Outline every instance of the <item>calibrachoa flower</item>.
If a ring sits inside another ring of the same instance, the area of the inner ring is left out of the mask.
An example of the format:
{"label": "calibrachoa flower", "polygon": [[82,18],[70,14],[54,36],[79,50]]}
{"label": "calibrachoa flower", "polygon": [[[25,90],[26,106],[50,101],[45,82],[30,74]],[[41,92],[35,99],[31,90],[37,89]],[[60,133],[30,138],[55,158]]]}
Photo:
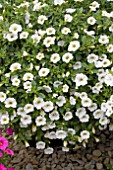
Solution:
{"label": "calibrachoa flower", "polygon": [[5,137],[0,137],[0,148],[1,150],[5,150],[8,145],[8,139],[7,141]]}
{"label": "calibrachoa flower", "polygon": [[[68,151],[70,143],[74,145],[80,142],[85,146],[91,136],[96,139],[93,126],[96,125],[96,128],[102,130],[108,127],[112,130],[113,100],[113,65],[112,67],[113,61],[113,42],[112,38],[113,28],[113,21],[112,0],[97,1],[87,0],[60,0],[46,1],[34,0],[29,2],[8,2],[7,6],[4,1],[1,2],[0,7],[0,38],[1,47],[0,90],[0,125],[9,127],[9,124],[15,128],[15,138],[20,138],[25,140],[26,146],[29,146],[28,141],[34,134],[35,136],[37,149],[43,149],[45,154],[51,154],[54,150],[50,147],[53,139],[61,140],[63,144],[62,149],[64,151]],[[12,135],[12,130],[10,129],[5,130],[7,134]],[[1,131],[0,136],[1,138],[3,133]],[[0,146],[2,147],[3,140]],[[11,153],[9,150],[5,151]],[[12,11],[9,13],[6,11]]]}
{"label": "calibrachoa flower", "polygon": [[3,170],[7,170],[7,168],[2,164],[0,164],[0,169]]}
{"label": "calibrachoa flower", "polygon": [[[0,138],[0,159],[2,163],[3,161],[3,164],[0,164],[0,170],[4,170],[9,169],[10,170],[10,168],[7,168],[3,165],[7,163],[7,155],[14,155],[14,152],[10,149],[8,148],[9,142],[7,139],[9,139],[8,136],[8,135],[12,135],[12,133],[6,133],[6,132],[10,132],[11,131],[12,132],[12,129],[11,128],[7,128],[6,131],[4,127],[3,126],[2,132]],[[12,167],[11,170],[14,170]],[[3,137],[5,136],[6,134],[6,137]],[[3,134],[4,136],[2,136]]]}

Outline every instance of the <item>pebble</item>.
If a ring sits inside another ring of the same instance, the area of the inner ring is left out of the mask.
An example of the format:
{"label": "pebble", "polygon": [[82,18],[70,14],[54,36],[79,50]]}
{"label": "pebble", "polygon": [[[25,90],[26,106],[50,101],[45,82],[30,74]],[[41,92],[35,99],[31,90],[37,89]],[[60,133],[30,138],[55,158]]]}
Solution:
{"label": "pebble", "polygon": [[30,163],[29,162],[26,166],[26,170],[34,170],[33,165]]}
{"label": "pebble", "polygon": [[103,170],[103,164],[101,163],[96,163],[96,166],[97,170]]}
{"label": "pebble", "polygon": [[100,150],[94,150],[92,154],[95,156],[100,157],[98,156],[102,156],[100,155],[102,154]]}
{"label": "pebble", "polygon": [[[22,147],[17,144],[14,147],[15,153],[14,157],[10,158],[13,160],[9,160],[9,167],[14,167],[15,170],[105,170],[103,166],[107,163],[111,163],[109,164],[113,165],[113,157],[112,159],[113,153],[112,155],[113,149],[113,135],[110,135],[106,136],[107,134],[106,132],[106,135],[102,135],[103,131],[101,133],[100,131],[98,138],[101,136],[104,140],[104,142],[102,141],[98,143],[94,142],[93,138],[92,140],[91,138],[91,144],[90,142],[86,145],[89,147],[84,148],[80,146],[78,149],[74,150],[74,149],[66,153],[67,152],[62,152],[62,150],[56,147],[54,150],[55,152],[51,155],[45,155],[43,151],[37,150],[35,148],[31,147],[28,148]],[[106,139],[106,143],[105,141]]]}

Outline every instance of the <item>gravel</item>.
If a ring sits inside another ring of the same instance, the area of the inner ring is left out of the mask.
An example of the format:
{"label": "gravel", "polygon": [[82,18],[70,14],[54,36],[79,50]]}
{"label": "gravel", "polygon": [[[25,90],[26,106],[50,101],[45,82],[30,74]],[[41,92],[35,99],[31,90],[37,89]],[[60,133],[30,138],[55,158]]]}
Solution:
{"label": "gravel", "polygon": [[31,147],[25,148],[25,146],[21,146],[16,142],[18,141],[13,142],[13,149],[15,153],[14,157],[12,157],[9,161],[9,166],[15,168],[15,170],[105,170],[107,169],[106,165],[110,163],[113,167],[113,134],[109,132],[104,131],[102,132],[98,132],[98,136],[100,136],[100,139],[105,139],[97,143],[93,140],[91,139],[88,144],[86,148],[80,147],[78,148],[80,149],[72,150],[72,149],[68,152],[64,152],[59,148],[55,147],[54,149],[54,153],[51,155],[45,155],[42,150],[37,150],[33,147]]}

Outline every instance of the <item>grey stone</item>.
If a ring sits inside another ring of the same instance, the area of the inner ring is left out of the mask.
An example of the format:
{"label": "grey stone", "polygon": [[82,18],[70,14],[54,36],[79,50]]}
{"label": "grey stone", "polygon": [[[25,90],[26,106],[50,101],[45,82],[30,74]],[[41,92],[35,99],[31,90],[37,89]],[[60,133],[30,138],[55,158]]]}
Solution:
{"label": "grey stone", "polygon": [[26,166],[26,170],[34,170],[33,165],[30,163],[29,162]]}
{"label": "grey stone", "polygon": [[98,156],[102,156],[100,155],[102,154],[100,150],[94,150],[92,154],[95,156],[100,157]]}
{"label": "grey stone", "polygon": [[96,163],[96,166],[97,170],[103,170],[103,164],[101,163]]}

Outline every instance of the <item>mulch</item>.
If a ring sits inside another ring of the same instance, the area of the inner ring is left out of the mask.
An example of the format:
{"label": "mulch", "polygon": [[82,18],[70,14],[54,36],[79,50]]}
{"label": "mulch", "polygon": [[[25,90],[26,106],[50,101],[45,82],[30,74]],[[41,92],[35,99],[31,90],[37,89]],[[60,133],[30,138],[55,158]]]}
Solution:
{"label": "mulch", "polygon": [[23,145],[21,146],[17,141],[13,142],[13,147],[12,149],[14,150],[15,154],[9,161],[9,166],[15,168],[15,170],[108,170],[106,169],[112,170],[113,162],[113,133],[106,130],[107,131],[102,131],[97,133],[100,138],[100,142],[96,143],[92,138],[88,143],[86,148],[85,148],[81,146],[77,149],[72,150],[72,149],[68,152],[66,152],[62,151],[61,147],[57,147],[57,145],[54,149],[54,153],[50,155],[45,155],[43,151],[37,150],[36,148],[32,147],[27,147],[27,148]]}

